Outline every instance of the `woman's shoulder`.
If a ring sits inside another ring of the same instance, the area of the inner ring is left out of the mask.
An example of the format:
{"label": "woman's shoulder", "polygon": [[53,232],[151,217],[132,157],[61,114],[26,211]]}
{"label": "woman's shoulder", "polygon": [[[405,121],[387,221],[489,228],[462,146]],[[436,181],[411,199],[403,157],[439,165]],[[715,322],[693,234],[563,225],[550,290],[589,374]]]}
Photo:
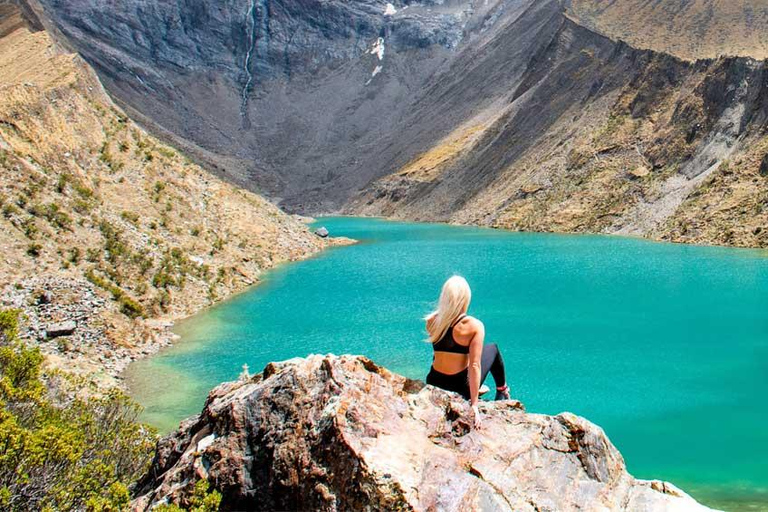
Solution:
{"label": "woman's shoulder", "polygon": [[456,325],[463,331],[469,332],[470,331],[476,331],[485,328],[483,324],[480,320],[473,316],[467,315]]}

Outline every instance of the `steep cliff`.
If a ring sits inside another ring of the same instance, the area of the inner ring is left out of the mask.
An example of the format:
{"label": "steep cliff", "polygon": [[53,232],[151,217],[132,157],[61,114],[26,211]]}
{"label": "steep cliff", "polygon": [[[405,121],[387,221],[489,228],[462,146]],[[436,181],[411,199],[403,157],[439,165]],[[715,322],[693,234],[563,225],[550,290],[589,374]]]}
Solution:
{"label": "steep cliff", "polygon": [[[480,224],[528,230],[627,233],[677,241],[766,247],[765,173],[765,63],[742,57],[693,61],[658,52],[697,56],[732,51],[741,55],[761,55],[762,14],[748,1],[728,3],[706,0],[670,3],[624,1],[494,0],[407,1],[357,0],[352,2],[279,0],[206,2],[199,0],[120,2],[105,10],[97,0],[29,0],[96,68],[113,96],[154,130],[175,141],[233,182],[265,191],[291,210],[317,212],[342,209],[349,213]],[[660,34],[647,35],[634,25],[645,13],[671,22],[649,24]],[[722,35],[724,24],[749,27],[749,31]],[[693,50],[677,50],[687,40]],[[617,35],[630,41],[633,47],[615,39]]]}
{"label": "steep cliff", "polygon": [[96,75],[78,55],[61,50],[35,20],[32,12],[23,13],[14,3],[0,2],[0,246],[3,252],[0,261],[0,306],[23,308],[27,317],[21,337],[40,346],[54,365],[74,371],[99,371],[108,382],[133,358],[155,349],[168,340],[167,321],[188,315],[259,280],[260,273],[276,264],[309,256],[329,244],[310,233],[305,226],[260,197],[223,182],[138,127],[107,97]]}
{"label": "steep cliff", "polygon": [[517,400],[481,404],[484,423],[480,431],[469,426],[467,401],[455,395],[389,372],[363,357],[312,356],[268,365],[262,374],[221,385],[212,391],[201,414],[182,423],[180,429],[159,442],[157,454],[148,474],[139,482],[132,508],[143,511],[162,501],[185,505],[198,481],[204,478],[223,495],[222,510],[485,510],[491,511],[577,510],[685,511],[709,510],[666,482],[637,480],[627,473],[622,457],[599,427],[568,412],[555,416],[526,413]]}

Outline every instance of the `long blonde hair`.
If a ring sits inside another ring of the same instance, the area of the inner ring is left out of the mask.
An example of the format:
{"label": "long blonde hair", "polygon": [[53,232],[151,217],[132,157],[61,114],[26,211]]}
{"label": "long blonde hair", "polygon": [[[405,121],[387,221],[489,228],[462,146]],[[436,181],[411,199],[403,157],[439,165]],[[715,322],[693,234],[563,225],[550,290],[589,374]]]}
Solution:
{"label": "long blonde hair", "polygon": [[453,325],[456,320],[461,315],[467,312],[471,299],[471,290],[466,280],[462,276],[454,275],[444,283],[439,299],[437,309],[426,316],[424,320],[433,322],[430,330],[428,328],[429,340],[432,344],[438,342]]}

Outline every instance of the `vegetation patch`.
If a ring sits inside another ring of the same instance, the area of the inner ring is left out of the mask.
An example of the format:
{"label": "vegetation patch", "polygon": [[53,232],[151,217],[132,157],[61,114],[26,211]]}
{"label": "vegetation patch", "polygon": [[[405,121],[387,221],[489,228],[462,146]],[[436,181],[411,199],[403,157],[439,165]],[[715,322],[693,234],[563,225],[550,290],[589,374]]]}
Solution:
{"label": "vegetation patch", "polygon": [[0,313],[0,439],[3,448],[0,452],[0,509],[12,511],[41,510],[75,510],[114,511],[126,509],[130,499],[128,488],[148,467],[155,436],[154,431],[136,422],[140,408],[119,391],[112,391],[101,398],[77,399],[75,383],[59,375],[45,376],[42,371],[43,356],[37,348],[29,348],[17,340],[19,311],[3,309]]}

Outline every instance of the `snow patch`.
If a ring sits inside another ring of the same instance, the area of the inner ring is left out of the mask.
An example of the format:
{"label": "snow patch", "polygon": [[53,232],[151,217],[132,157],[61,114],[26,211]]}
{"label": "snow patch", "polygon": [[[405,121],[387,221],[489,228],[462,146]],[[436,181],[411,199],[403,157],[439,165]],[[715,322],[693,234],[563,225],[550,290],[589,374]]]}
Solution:
{"label": "snow patch", "polygon": [[397,11],[393,4],[387,2],[386,7],[384,13],[385,16],[390,16],[395,15]]}
{"label": "snow patch", "polygon": [[384,56],[385,47],[384,46],[384,38],[379,37],[369,52],[369,53],[373,55],[377,55],[377,56],[380,61],[383,60]]}

